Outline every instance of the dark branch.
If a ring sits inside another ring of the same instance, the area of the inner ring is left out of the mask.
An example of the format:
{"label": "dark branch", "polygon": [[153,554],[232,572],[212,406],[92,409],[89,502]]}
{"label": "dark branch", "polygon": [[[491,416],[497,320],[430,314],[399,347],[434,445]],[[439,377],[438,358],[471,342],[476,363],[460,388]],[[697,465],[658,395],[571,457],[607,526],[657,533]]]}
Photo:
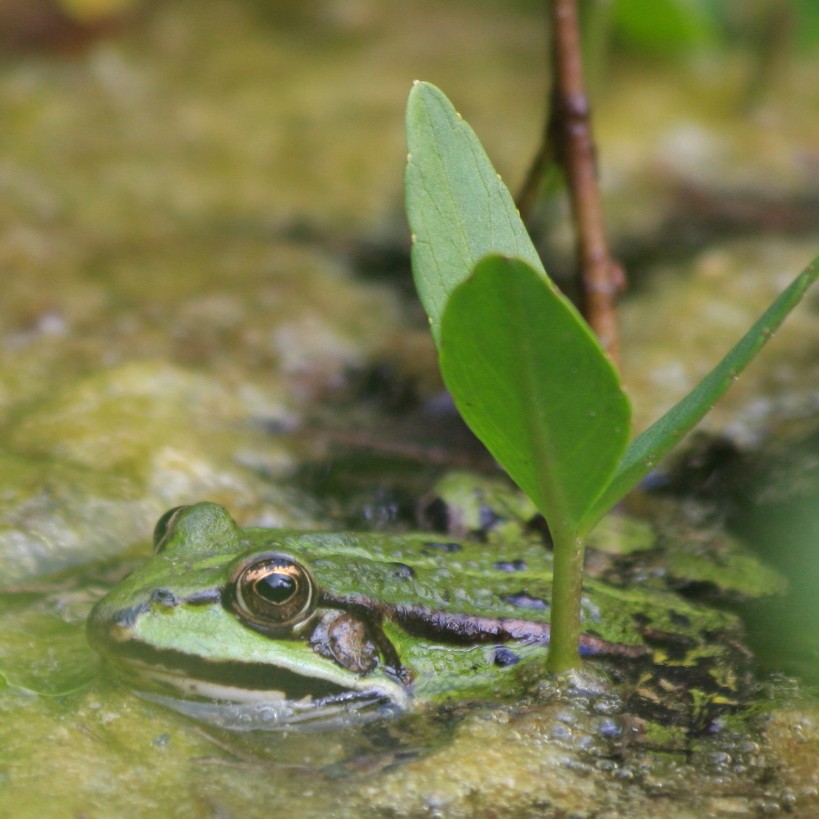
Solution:
{"label": "dark branch", "polygon": [[518,199],[518,206],[524,218],[531,208],[544,173],[553,160],[563,169],[570,196],[577,241],[578,279],[582,312],[608,352],[617,361],[619,338],[615,305],[618,294],[624,288],[624,275],[619,265],[611,258],[606,237],[596,171],[596,154],[591,124],[590,107],[584,85],[576,0],[551,0],[551,27],[553,75],[549,117],[541,146],[531,166]]}

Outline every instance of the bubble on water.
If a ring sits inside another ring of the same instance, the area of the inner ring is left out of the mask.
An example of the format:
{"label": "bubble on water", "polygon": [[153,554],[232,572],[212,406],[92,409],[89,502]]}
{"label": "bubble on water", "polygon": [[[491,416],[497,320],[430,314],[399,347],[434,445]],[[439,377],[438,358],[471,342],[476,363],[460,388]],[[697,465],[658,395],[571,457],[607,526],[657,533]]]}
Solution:
{"label": "bubble on water", "polygon": [[567,741],[571,739],[572,735],[572,731],[570,727],[562,724],[557,724],[552,726],[550,734],[552,739]]}
{"label": "bubble on water", "polygon": [[622,701],[618,696],[612,695],[604,695],[596,699],[591,710],[600,715],[611,716],[622,711],[623,707]]}
{"label": "bubble on water", "polygon": [[622,735],[623,731],[620,725],[615,720],[609,719],[603,719],[600,723],[598,731],[599,730],[600,735],[606,738],[616,738]]}

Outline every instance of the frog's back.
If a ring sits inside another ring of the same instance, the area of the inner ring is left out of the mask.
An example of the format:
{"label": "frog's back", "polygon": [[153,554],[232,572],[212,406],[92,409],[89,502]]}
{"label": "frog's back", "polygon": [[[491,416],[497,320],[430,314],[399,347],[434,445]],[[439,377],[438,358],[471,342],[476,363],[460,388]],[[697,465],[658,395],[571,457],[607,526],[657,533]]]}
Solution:
{"label": "frog's back", "polygon": [[[371,599],[395,609],[422,609],[447,615],[463,615],[549,622],[553,560],[543,545],[533,539],[503,544],[502,551],[493,544],[451,539],[432,533],[405,534],[305,532],[259,529],[252,531],[254,548],[280,551],[308,564],[319,586],[337,598],[352,600]],[[687,621],[694,632],[702,618],[700,610],[672,593],[622,588],[588,579],[584,583],[582,610],[583,628],[614,642],[641,643],[647,596],[658,616],[651,627],[658,632],[679,630],[678,622]],[[714,624],[711,611],[708,627],[733,625],[733,618],[725,615],[725,623]]]}

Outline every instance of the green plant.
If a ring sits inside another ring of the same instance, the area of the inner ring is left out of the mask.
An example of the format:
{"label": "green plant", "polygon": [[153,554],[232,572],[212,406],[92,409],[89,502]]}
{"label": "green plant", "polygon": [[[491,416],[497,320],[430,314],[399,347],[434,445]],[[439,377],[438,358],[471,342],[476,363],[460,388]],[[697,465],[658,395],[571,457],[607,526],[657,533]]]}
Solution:
{"label": "green plant", "polygon": [[819,276],[819,257],[777,299],[730,352],[691,393],[629,444],[631,411],[616,370],[582,317],[549,279],[519,217],[512,200],[471,128],[463,121],[440,90],[426,83],[414,84],[406,111],[409,152],[405,184],[408,217],[413,235],[412,263],[416,287],[429,319],[444,381],[465,421],[521,489],[529,495],[547,519],[554,540],[554,572],[549,669],[556,672],[579,665],[580,597],[586,537],[601,517],[645,476],[711,408]]}

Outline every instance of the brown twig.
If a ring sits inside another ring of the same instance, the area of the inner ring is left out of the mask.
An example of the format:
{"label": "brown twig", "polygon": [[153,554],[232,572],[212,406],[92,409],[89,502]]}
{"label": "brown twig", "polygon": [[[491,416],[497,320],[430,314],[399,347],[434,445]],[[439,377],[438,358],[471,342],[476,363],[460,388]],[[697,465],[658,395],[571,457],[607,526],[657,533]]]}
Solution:
{"label": "brown twig", "polygon": [[591,125],[589,102],[584,88],[577,7],[577,0],[552,0],[552,51],[554,72],[550,123],[549,128],[556,158],[563,167],[568,183],[577,236],[578,275],[584,315],[605,348],[616,361],[619,349],[619,340],[615,299],[622,286],[623,274],[609,253],[597,180],[595,149]]}
{"label": "brown twig", "polygon": [[591,125],[590,107],[584,86],[577,7],[577,0],[551,0],[551,27],[553,75],[549,117],[541,146],[534,160],[518,199],[518,206],[524,216],[529,211],[543,173],[553,158],[563,169],[567,181],[577,236],[578,280],[583,314],[600,339],[603,346],[616,361],[618,356],[619,340],[615,302],[624,285],[624,276],[621,268],[610,256],[605,230],[596,173],[595,150]]}

